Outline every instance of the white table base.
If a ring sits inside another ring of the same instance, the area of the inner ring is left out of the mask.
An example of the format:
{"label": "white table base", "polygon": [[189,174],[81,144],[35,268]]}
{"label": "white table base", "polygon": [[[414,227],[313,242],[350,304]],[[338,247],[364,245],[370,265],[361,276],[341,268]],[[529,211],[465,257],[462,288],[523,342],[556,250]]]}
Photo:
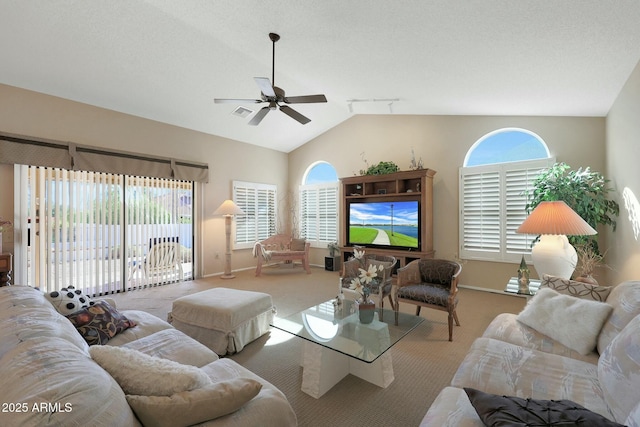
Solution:
{"label": "white table base", "polygon": [[371,363],[367,363],[317,344],[307,341],[305,344],[302,364],[303,368],[302,391],[318,399],[339,382],[348,374],[352,374],[385,389],[394,379],[392,360],[390,353],[386,352],[375,361]]}

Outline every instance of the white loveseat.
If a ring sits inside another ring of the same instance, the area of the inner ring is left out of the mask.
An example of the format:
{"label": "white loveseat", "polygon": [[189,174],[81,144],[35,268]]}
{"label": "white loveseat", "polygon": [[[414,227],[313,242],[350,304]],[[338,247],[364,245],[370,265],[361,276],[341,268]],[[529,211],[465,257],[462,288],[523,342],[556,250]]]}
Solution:
{"label": "white loveseat", "polygon": [[[629,426],[640,426],[640,281],[623,282],[613,288],[603,301],[613,307],[596,338],[597,344],[590,353],[582,354],[522,323],[518,315],[505,313],[497,316],[487,328],[484,334],[474,342],[453,378],[450,386],[441,391],[422,420],[421,426],[485,426],[464,389],[468,388],[489,394],[499,400],[504,396],[513,396],[547,401],[567,399],[611,421]],[[556,282],[558,278],[544,278]],[[502,411],[494,406],[491,411]],[[537,296],[529,302],[530,306]]]}
{"label": "white loveseat", "polygon": [[[91,358],[88,344],[66,317],[58,313],[40,291],[26,286],[0,287],[0,390],[1,395],[0,426],[140,426],[140,422],[131,408],[122,389],[112,376]],[[208,426],[293,426],[297,424],[296,416],[283,393],[271,384],[229,359],[219,359],[215,353],[155,316],[141,311],[125,310],[121,313],[138,325],[120,332],[108,341],[107,345],[124,347],[137,350],[145,354],[200,368],[215,384],[244,377],[261,383],[260,392],[236,411],[200,424]],[[179,416],[168,424],[183,425]]]}

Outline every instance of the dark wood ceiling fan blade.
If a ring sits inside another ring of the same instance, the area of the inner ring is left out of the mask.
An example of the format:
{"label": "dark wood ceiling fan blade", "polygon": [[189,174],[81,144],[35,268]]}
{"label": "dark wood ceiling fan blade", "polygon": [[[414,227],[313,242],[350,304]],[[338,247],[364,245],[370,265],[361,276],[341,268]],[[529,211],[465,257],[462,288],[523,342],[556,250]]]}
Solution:
{"label": "dark wood ceiling fan blade", "polygon": [[268,97],[276,97],[273,87],[269,79],[264,77],[254,77],[254,79],[263,94]]}
{"label": "dark wood ceiling fan blade", "polygon": [[316,95],[296,96],[289,97],[285,97],[284,102],[289,104],[308,103],[316,103],[327,102],[325,95],[321,94]]}
{"label": "dark wood ceiling fan blade", "polygon": [[264,108],[260,109],[248,123],[249,125],[256,126],[260,123],[267,114],[271,108],[267,107],[262,107]]}
{"label": "dark wood ceiling fan blade", "polygon": [[280,106],[280,111],[281,111],[286,114],[300,123],[304,125],[311,121],[310,119],[293,109],[287,106]]}
{"label": "dark wood ceiling fan blade", "polygon": [[214,99],[214,103],[217,104],[232,103],[236,104],[241,103],[239,104],[256,103],[260,103],[264,102],[263,100],[251,99]]}

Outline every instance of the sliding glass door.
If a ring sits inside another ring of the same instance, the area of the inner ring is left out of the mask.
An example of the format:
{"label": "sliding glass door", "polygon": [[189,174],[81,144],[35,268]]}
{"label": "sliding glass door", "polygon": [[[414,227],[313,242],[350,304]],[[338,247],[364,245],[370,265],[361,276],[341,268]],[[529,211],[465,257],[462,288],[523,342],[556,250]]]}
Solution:
{"label": "sliding glass door", "polygon": [[122,175],[20,165],[16,191],[21,191],[20,226],[21,237],[14,250],[21,251],[15,277],[22,282],[48,292],[72,285],[90,295],[106,294],[134,288],[173,282],[192,277],[193,223],[193,182],[167,179],[132,177]]}

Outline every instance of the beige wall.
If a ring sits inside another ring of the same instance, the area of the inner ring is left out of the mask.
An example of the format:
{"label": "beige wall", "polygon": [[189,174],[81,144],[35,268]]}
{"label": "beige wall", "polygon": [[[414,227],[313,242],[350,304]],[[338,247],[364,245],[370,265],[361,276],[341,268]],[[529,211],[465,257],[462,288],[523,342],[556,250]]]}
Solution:
{"label": "beige wall", "polygon": [[[618,96],[607,118],[607,144],[606,151],[608,176],[612,179],[612,184],[616,191],[621,210],[616,233],[608,233],[606,246],[609,250],[606,261],[611,268],[609,275],[612,285],[628,280],[640,280],[640,125],[640,63],[639,63]],[[623,194],[627,194],[626,200]]]}
{"label": "beige wall", "polygon": [[[153,121],[4,85],[0,85],[0,130],[11,133],[88,145],[142,153],[149,153],[161,156],[208,163],[210,170],[209,183],[201,186],[202,202],[200,213],[203,219],[202,233],[195,244],[201,247],[201,266],[197,275],[208,275],[222,272],[224,268],[224,218],[213,217],[212,212],[226,199],[231,197],[231,180],[277,184],[280,192],[285,193],[287,186],[287,154],[239,142]],[[13,216],[13,166],[0,164],[0,216]],[[249,249],[235,251],[232,265],[234,269],[256,266]]]}
{"label": "beige wall", "polygon": [[[527,129],[539,135],[548,145],[552,155],[559,161],[565,161],[574,167],[589,166],[604,173],[605,165],[605,118],[543,117],[424,116],[380,115],[357,115],[289,154],[289,184],[293,190],[300,184],[304,173],[310,164],[319,160],[327,161],[335,167],[340,177],[355,175],[366,166],[361,157],[362,152],[369,164],[376,164],[381,161],[394,161],[403,170],[408,170],[412,147],[418,160],[421,156],[424,166],[438,171],[434,179],[434,246],[437,257],[454,258],[458,255],[458,171],[462,165],[468,149],[482,136],[496,129],[507,127],[518,127]],[[516,264],[470,261],[464,264],[461,283],[465,285],[501,290],[517,269]],[[312,263],[322,264],[327,251],[323,249],[316,249],[313,254]]]}

